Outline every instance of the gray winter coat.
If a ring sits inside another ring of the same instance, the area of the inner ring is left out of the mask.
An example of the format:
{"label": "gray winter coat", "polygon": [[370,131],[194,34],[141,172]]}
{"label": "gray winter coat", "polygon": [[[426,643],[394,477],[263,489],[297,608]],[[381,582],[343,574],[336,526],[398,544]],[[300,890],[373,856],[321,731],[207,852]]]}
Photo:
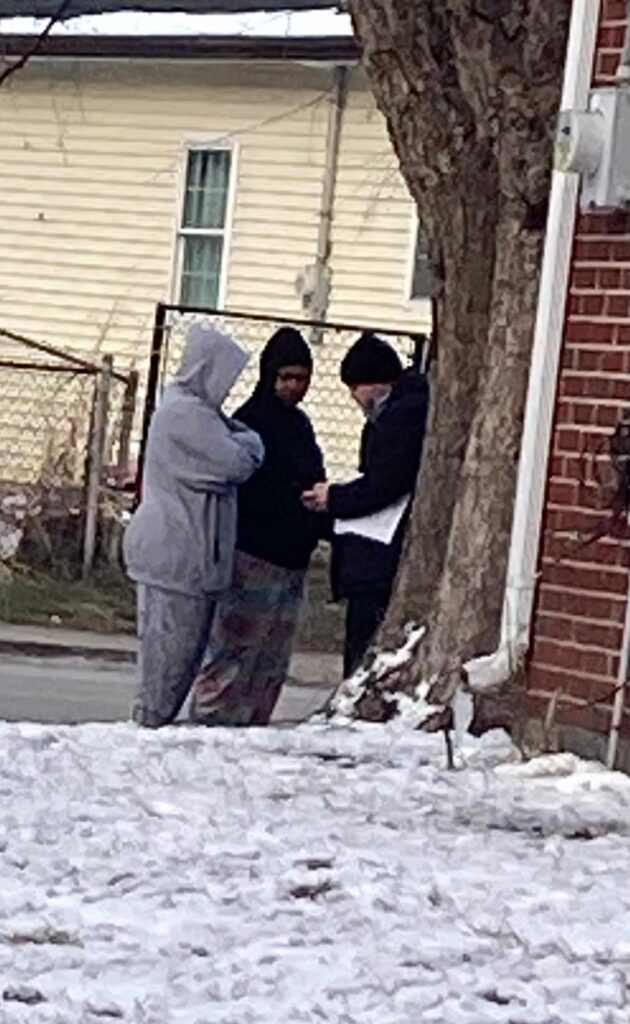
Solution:
{"label": "gray winter coat", "polygon": [[221,413],[221,406],[249,359],[245,352],[229,337],[214,329],[197,324],[191,326],[179,374],[167,389],[151,423],[147,447],[142,501],[127,530],[124,549],[128,574],[135,582],[196,596],[221,592],[230,584],[236,535],[236,485],[245,482],[262,462],[265,450],[257,434]]}

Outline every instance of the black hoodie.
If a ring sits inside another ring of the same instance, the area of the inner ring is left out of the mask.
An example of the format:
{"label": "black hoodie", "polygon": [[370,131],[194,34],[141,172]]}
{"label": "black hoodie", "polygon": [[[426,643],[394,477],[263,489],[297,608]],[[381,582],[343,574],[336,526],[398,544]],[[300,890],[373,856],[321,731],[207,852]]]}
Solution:
{"label": "black hoodie", "polygon": [[235,413],[235,417],[259,434],[265,444],[265,458],[262,466],[239,491],[238,532],[237,549],[276,566],[292,570],[305,570],[321,533],[322,525],[317,514],[307,511],[300,502],[302,493],[325,479],[323,456],[317,443],[310,420],[300,409],[284,406],[274,394],[278,371],[283,367],[296,365],[312,369],[312,357],[307,344],[297,330],[284,327],[270,339],[262,353],[260,363],[260,379],[250,399]]}
{"label": "black hoodie", "polygon": [[[361,477],[347,484],[331,485],[329,493],[329,511],[335,519],[352,519],[370,515],[386,508],[414,490],[419,469],[426,426],[429,396],[427,379],[415,370],[408,370],[400,377],[376,420],[367,422],[362,433],[359,469]],[[334,596],[339,599],[367,590],[387,590],[392,586],[400,557],[407,515],[403,519],[394,539],[389,545],[350,534],[335,537],[333,549],[333,566],[332,579]]]}

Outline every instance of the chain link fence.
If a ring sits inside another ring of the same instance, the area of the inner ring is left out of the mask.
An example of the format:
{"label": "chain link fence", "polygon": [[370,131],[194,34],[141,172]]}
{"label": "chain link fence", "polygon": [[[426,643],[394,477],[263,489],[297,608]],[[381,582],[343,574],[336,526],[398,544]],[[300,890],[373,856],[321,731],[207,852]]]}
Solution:
{"label": "chain link fence", "polygon": [[94,363],[8,331],[0,330],[0,565],[17,561],[63,564],[69,569],[82,564],[85,576],[91,570],[95,555],[99,523],[110,505],[119,480],[129,475],[130,441],[137,387],[137,376],[117,373],[109,357]]}
{"label": "chain link fence", "polygon": [[[274,332],[281,326],[296,327],[312,345],[314,364],[313,382],[304,404],[305,410],[311,418],[320,444],[324,452],[329,478],[340,480],[356,475],[360,433],[363,424],[362,413],[351,400],[339,377],[340,364],[348,348],[366,328],[360,325],[315,322],[208,309],[161,305],[157,306],[151,368],[149,374],[145,410],[145,437],[152,412],[162,389],[176,373],[184,348],[189,327],[195,321],[204,322],[232,335],[253,357],[233,390],[227,404],[228,411],[233,411],[251,394],[258,376],[258,360],[263,347]],[[421,334],[411,334],[384,329],[374,331],[394,346],[406,367],[415,364],[424,370],[429,357],[429,339]]]}

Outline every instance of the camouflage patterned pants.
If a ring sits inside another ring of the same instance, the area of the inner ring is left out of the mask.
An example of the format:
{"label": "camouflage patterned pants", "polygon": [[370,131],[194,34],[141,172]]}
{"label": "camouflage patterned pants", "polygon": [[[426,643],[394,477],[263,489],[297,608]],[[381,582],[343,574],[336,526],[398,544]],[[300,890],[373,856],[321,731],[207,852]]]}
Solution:
{"label": "camouflage patterned pants", "polygon": [[305,572],[282,569],[238,551],[235,556],[232,588],[219,601],[210,642],[210,659],[196,680],[191,701],[191,719],[199,724],[227,726],[260,726],[269,723],[283,685],[287,679],[303,594]]}

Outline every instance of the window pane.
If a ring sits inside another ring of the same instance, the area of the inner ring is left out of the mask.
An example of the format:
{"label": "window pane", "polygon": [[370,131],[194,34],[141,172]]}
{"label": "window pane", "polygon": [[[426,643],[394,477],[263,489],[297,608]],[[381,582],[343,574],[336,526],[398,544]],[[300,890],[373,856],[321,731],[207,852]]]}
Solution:
{"label": "window pane", "polygon": [[183,222],[184,228],[210,229],[223,229],[225,224],[231,162],[231,155],[230,151],[212,150],[191,150],[188,155],[187,178]]}
{"label": "window pane", "polygon": [[431,297],[433,293],[433,270],[429,240],[419,226],[417,236],[412,280],[411,299],[426,299]]}
{"label": "window pane", "polygon": [[183,238],[184,254],[180,300],[183,305],[204,306],[216,307],[218,302],[223,245],[223,239],[219,237],[189,236]]}

